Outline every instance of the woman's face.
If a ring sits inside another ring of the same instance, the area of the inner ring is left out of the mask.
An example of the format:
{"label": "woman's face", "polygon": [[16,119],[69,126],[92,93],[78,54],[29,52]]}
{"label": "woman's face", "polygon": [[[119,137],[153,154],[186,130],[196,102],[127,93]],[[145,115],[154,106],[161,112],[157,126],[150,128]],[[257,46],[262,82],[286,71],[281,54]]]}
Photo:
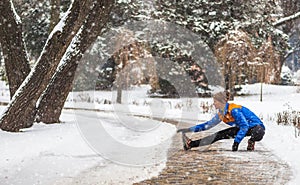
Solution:
{"label": "woman's face", "polygon": [[224,108],[226,103],[223,103],[218,101],[214,99],[214,101],[213,105],[214,105],[216,109],[220,109]]}

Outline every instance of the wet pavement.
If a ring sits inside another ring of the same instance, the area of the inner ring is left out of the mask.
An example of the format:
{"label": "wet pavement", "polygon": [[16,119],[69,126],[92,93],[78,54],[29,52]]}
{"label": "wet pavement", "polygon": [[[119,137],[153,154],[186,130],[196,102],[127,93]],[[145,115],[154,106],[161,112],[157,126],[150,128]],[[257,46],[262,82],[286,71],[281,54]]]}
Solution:
{"label": "wet pavement", "polygon": [[[135,184],[135,185],[162,184],[179,184],[183,185],[204,184],[264,184],[271,184],[286,184],[292,178],[292,173],[289,166],[278,158],[270,151],[264,147],[261,143],[257,142],[255,146],[255,151],[246,151],[247,143],[246,144],[247,138],[245,138],[239,147],[239,151],[235,152],[230,151],[233,140],[227,140],[219,141],[209,146],[198,147],[188,151],[184,151],[182,147],[181,134],[176,134],[173,138],[173,143],[168,152],[168,158],[165,169],[158,176]],[[206,132],[190,135],[189,136],[193,138],[202,137],[213,132]]]}

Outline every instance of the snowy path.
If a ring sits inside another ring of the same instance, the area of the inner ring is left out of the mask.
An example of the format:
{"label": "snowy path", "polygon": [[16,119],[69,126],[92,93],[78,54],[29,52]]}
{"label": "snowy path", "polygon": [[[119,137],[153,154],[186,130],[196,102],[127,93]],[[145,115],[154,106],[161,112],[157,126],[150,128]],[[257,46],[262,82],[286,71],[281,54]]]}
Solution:
{"label": "snowy path", "polygon": [[[111,133],[116,139],[129,144],[133,142],[140,137],[144,137],[141,133],[135,134],[130,130],[126,131],[123,126],[112,121],[112,116],[107,113],[99,113],[95,118],[95,114],[90,111],[77,112],[76,118],[72,112],[68,110],[63,112],[63,119],[66,123],[49,125],[41,124],[35,124],[32,128],[26,129],[22,132],[16,133],[0,132],[1,143],[0,144],[1,155],[0,162],[0,185],[29,185],[78,184],[96,184],[97,181],[101,184],[129,184],[158,175],[157,173],[165,167],[165,162],[158,165],[148,165],[135,167],[117,164],[105,159],[99,155],[88,146],[76,125],[76,120],[80,119],[89,122],[97,122],[100,116],[104,124],[109,125],[105,128],[111,129]],[[152,135],[148,133],[148,137],[155,135],[158,139],[154,141],[149,139],[141,140],[140,144],[150,145],[154,145],[160,140],[164,140],[170,135],[162,134],[168,132],[171,134],[175,134],[175,127],[168,124],[161,124],[155,130]],[[146,120],[148,124],[156,125],[157,121]],[[162,151],[156,151],[163,154],[167,152],[167,148]]]}

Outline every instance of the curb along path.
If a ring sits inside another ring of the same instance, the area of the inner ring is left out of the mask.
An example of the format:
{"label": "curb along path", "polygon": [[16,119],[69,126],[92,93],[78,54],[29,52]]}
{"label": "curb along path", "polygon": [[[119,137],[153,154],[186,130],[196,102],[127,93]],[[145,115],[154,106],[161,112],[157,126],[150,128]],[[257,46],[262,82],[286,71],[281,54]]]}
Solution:
{"label": "curb along path", "polygon": [[[202,184],[238,184],[236,185],[245,184],[271,184],[285,184],[290,180],[292,173],[289,166],[280,160],[258,142],[256,145],[256,150],[251,152],[246,151],[246,144],[241,143],[237,152],[232,152],[231,149],[232,140],[228,140],[220,141],[209,146],[196,148],[185,152],[182,147],[181,134],[176,134],[173,138],[173,142],[168,154],[168,158],[165,169],[161,172],[159,176],[154,178],[137,183],[134,185],[163,184],[179,184],[183,185]],[[243,140],[248,140],[248,137]]]}

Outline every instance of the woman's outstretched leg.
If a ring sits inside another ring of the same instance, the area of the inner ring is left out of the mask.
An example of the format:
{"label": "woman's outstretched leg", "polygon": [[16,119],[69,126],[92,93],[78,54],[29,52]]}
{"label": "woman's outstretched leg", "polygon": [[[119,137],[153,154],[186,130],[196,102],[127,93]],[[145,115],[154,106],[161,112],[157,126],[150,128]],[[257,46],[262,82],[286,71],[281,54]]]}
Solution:
{"label": "woman's outstretched leg", "polygon": [[205,137],[198,140],[191,141],[189,142],[190,148],[195,147],[203,146],[212,144],[213,143],[220,140],[225,139],[231,139],[235,137],[239,129],[236,127],[232,127],[225,129],[208,136]]}

